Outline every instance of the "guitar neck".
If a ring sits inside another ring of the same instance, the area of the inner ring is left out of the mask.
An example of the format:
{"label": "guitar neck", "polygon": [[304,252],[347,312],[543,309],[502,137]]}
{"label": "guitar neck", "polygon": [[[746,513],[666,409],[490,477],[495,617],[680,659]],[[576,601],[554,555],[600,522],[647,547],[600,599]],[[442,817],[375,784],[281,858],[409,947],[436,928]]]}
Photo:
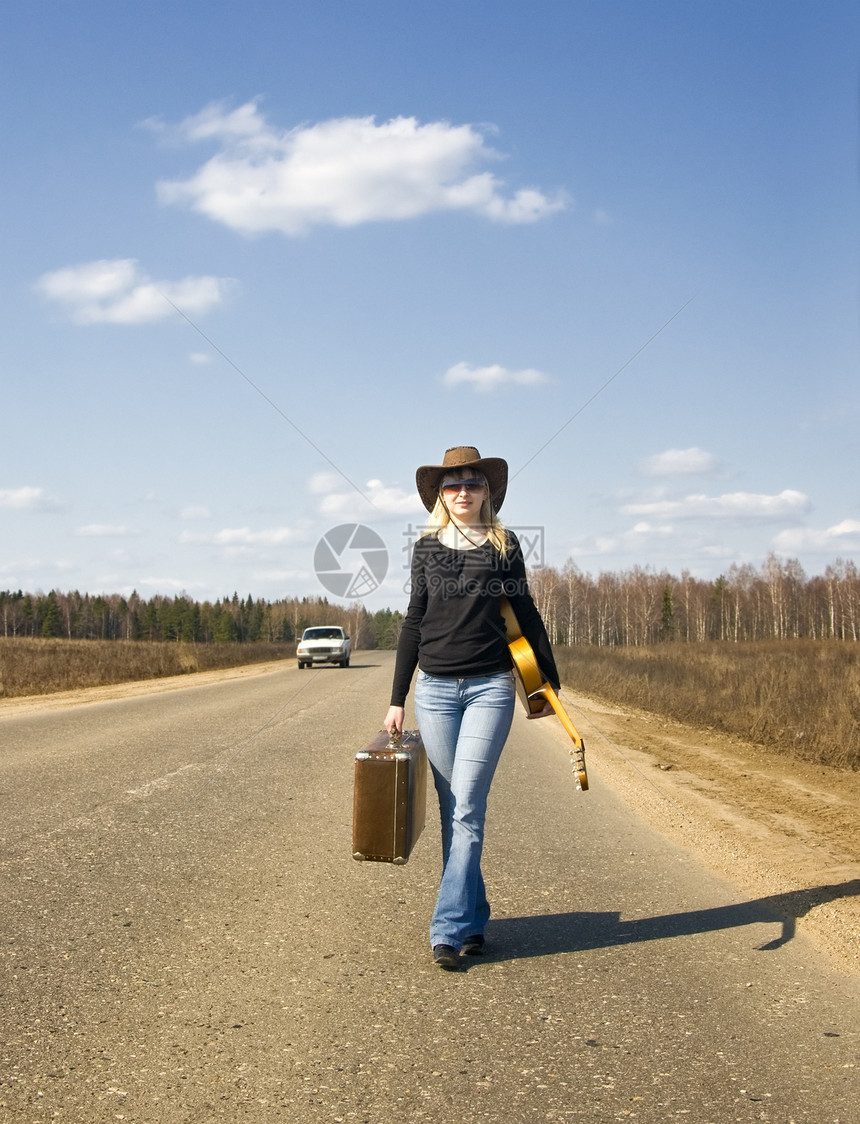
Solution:
{"label": "guitar neck", "polygon": [[582,749],[582,740],[579,734],[553,688],[548,684],[544,684],[540,692],[550,703],[552,707],[571,739],[578,748]]}
{"label": "guitar neck", "polygon": [[510,654],[514,668],[518,693],[527,711],[534,715],[543,709],[540,699],[548,701],[573,743],[571,753],[577,786],[581,791],[588,788],[584,743],[552,686],[544,680],[533,650],[521,631],[512,607],[506,597],[502,598],[500,606],[505,623]]}
{"label": "guitar neck", "polygon": [[582,791],[586,791],[589,787],[585,759],[585,749],[583,741],[553,688],[545,682],[540,692],[550,703],[557,716],[571,739],[574,748],[570,750],[577,787]]}

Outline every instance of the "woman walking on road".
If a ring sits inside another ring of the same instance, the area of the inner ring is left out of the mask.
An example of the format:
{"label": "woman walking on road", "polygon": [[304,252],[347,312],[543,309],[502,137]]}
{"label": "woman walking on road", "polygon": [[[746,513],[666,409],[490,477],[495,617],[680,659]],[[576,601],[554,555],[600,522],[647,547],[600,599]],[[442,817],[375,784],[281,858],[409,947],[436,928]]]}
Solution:
{"label": "woman walking on road", "polygon": [[[472,956],[483,952],[485,930],[490,914],[481,868],[487,801],[492,779],[511,726],[516,692],[500,602],[507,597],[537,658],[543,677],[558,691],[559,679],[548,636],[529,590],[523,555],[517,538],[497,518],[507,488],[508,466],[501,458],[482,458],[474,446],[447,449],[441,465],[423,465],[416,472],[417,491],[430,514],[427,529],[414,546],[411,570],[411,596],[398,644],[390,708],[384,723],[386,731],[402,731],[405,703],[416,666],[415,713],[434,779],[441,815],[443,872],[430,928],[430,942],[435,963],[447,970],[459,968],[461,952]],[[549,703],[534,718],[554,713]]]}

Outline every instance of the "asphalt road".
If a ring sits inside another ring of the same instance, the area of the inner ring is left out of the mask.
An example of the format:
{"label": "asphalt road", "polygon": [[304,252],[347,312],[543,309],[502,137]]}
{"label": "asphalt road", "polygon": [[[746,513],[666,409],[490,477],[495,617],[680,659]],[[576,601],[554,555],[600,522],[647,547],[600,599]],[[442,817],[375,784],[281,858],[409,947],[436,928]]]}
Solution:
{"label": "asphalt road", "polygon": [[762,902],[750,901],[642,823],[602,781],[599,752],[589,752],[590,792],[577,793],[569,768],[566,736],[554,718],[528,723],[518,715],[492,794],[484,867],[495,912],[488,954],[457,973],[442,972],[431,963],[426,931],[439,873],[436,812],[406,867],[356,862],[350,857],[353,754],[381,727],[393,665],[390,653],[356,653],[350,669],[284,670],[211,685],[28,714],[0,714],[0,834],[2,838],[2,996],[0,1000],[0,1121],[136,1122],[283,1121],[367,1124],[596,1120],[853,1124],[860,1120],[858,980],[840,974]]}

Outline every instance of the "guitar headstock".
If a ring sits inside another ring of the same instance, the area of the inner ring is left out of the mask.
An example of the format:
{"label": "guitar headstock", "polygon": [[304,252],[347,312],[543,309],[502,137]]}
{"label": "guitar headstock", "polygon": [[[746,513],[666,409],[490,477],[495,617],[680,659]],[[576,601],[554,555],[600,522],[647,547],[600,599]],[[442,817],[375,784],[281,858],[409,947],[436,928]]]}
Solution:
{"label": "guitar headstock", "polygon": [[581,791],[587,791],[589,787],[585,759],[585,747],[584,742],[580,737],[578,744],[573,742],[569,751],[572,763],[572,766],[577,788]]}

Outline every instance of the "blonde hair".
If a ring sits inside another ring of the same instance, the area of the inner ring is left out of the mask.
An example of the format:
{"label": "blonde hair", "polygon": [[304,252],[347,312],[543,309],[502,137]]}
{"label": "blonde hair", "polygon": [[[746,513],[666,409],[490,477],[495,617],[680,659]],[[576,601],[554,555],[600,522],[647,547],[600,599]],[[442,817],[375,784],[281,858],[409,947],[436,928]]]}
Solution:
{"label": "blonde hair", "polygon": [[[480,513],[481,522],[489,540],[503,557],[507,555],[510,545],[506,527],[501,522],[492,507],[487,479],[482,473],[466,468],[456,468],[446,471],[440,478],[440,489],[442,480],[448,476],[458,479],[482,479],[486,490]],[[451,517],[440,490],[433,508],[426,523],[422,536],[435,536],[446,526],[452,522]]]}

